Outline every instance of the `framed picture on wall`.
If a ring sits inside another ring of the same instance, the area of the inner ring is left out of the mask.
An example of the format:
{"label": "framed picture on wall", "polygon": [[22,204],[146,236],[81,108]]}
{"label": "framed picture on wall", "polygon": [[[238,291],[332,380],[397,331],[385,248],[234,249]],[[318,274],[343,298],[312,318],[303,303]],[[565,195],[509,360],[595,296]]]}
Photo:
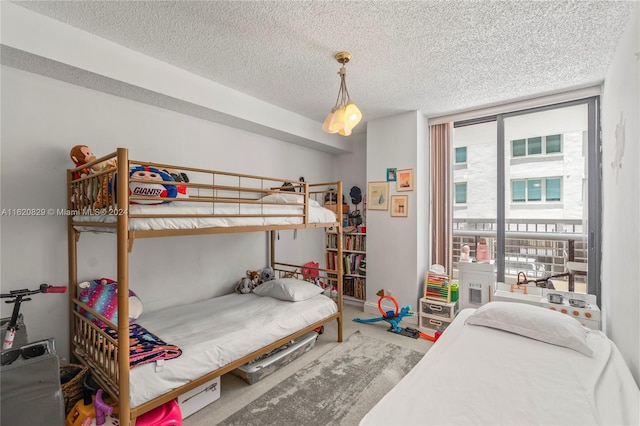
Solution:
{"label": "framed picture on wall", "polygon": [[414,188],[414,174],[413,169],[405,169],[401,170],[397,170],[396,175],[397,180],[396,181],[396,189],[398,192],[405,191],[412,191]]}
{"label": "framed picture on wall", "polygon": [[389,182],[393,182],[396,181],[396,175],[397,169],[395,168],[387,168],[387,179],[385,179]]}
{"label": "framed picture on wall", "polygon": [[391,198],[391,216],[400,217],[408,217],[408,195],[392,195]]}
{"label": "framed picture on wall", "polygon": [[368,204],[367,206],[368,210],[388,210],[389,200],[389,182],[368,182],[368,191],[367,198]]}

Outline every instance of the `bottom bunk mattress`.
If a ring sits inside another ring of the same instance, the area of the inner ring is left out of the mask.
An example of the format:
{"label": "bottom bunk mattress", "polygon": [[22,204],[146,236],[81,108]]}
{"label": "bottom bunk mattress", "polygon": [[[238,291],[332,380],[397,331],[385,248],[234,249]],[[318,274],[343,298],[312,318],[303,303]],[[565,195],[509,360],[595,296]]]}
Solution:
{"label": "bottom bunk mattress", "polygon": [[[477,309],[463,309],[434,345],[411,371],[365,415],[359,425],[552,425],[639,424],[640,392],[617,347],[601,331],[582,331],[576,327],[567,333],[561,328],[535,318],[542,311],[551,311],[534,306],[505,302],[494,302]],[[503,318],[497,315],[481,325],[474,324],[473,314],[490,305],[502,303],[525,307],[525,313]],[[563,345],[582,337],[587,346],[570,348],[539,340],[551,340],[560,336]],[[546,336],[524,332],[525,327],[536,333],[551,332]],[[524,337],[521,333],[528,334],[537,338]],[[564,314],[565,319],[574,319]]]}
{"label": "bottom bunk mattress", "polygon": [[205,374],[220,368],[270,344],[332,315],[337,312],[337,305],[333,300],[323,295],[317,295],[303,301],[292,302],[250,294],[230,294],[224,296],[144,314],[136,322],[169,344],[178,346],[182,351],[181,356],[165,361],[160,369],[155,362],[134,367],[130,371],[130,398],[132,408],[140,405]]}

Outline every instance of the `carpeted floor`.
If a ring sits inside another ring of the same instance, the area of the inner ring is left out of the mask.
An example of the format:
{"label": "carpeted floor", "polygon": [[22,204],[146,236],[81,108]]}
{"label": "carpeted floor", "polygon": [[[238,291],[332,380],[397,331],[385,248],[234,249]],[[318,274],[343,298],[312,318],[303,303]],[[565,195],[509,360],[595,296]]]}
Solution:
{"label": "carpeted floor", "polygon": [[230,426],[297,425],[312,424],[327,425],[347,425],[356,424],[376,402],[398,382],[422,357],[422,353],[367,336],[357,331],[344,342],[271,389],[259,398],[220,423],[221,426]]}
{"label": "carpeted floor", "polygon": [[[339,345],[336,341],[336,327],[332,324],[326,326],[325,334],[321,335],[312,350],[254,385],[249,385],[239,378],[228,373],[221,378],[221,398],[184,420],[184,426],[243,425],[339,425],[343,426],[356,425],[365,413],[396,383],[408,372],[430,347],[432,342],[422,339],[414,339],[387,332],[388,326],[386,322],[363,324],[352,322],[353,317],[369,317],[357,307],[345,305],[344,335],[346,340]],[[415,326],[408,322],[404,326]]]}

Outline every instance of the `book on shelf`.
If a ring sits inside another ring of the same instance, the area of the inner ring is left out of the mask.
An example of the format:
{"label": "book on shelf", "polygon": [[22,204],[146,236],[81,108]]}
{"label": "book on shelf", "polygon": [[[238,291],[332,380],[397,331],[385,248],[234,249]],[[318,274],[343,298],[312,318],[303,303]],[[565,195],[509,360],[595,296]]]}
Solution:
{"label": "book on shelf", "polygon": [[358,277],[345,277],[343,287],[343,294],[347,296],[353,297],[357,299],[364,300],[366,299],[366,290],[365,279]]}
{"label": "book on shelf", "polygon": [[357,234],[350,234],[352,235],[347,235],[343,237],[343,246],[344,250],[361,251],[366,251],[366,236]]}
{"label": "book on shelf", "polygon": [[[342,258],[343,262],[343,273],[346,275],[359,275],[360,266],[365,259],[366,255],[362,253],[350,253],[348,254],[344,254]],[[338,257],[337,252],[333,251],[326,251],[326,265],[327,269],[332,270],[337,270],[337,265]]]}
{"label": "book on shelf", "polygon": [[337,268],[337,252],[329,251],[327,251],[326,254],[327,257],[326,262],[326,267],[327,269],[335,271]]}
{"label": "book on shelf", "polygon": [[338,247],[338,235],[334,233],[328,233],[326,234],[327,240],[327,248],[332,249],[337,249]]}
{"label": "book on shelf", "polygon": [[365,258],[365,254],[351,253],[343,255],[344,263],[344,273],[350,275],[358,275],[359,267],[361,263]]}

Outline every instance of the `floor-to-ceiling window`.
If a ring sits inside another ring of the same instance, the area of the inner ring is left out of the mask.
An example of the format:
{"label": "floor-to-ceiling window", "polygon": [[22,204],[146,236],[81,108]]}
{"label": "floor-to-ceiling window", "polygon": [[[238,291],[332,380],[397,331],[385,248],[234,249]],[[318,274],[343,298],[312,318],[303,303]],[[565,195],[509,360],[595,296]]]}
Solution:
{"label": "floor-to-ceiling window", "polygon": [[494,263],[498,281],[515,282],[518,272],[524,272],[530,280],[554,276],[553,283],[558,289],[599,294],[600,164],[597,97],[550,106],[507,113],[454,123],[452,143],[453,253],[454,275],[462,247],[469,246],[471,257],[478,261]]}

